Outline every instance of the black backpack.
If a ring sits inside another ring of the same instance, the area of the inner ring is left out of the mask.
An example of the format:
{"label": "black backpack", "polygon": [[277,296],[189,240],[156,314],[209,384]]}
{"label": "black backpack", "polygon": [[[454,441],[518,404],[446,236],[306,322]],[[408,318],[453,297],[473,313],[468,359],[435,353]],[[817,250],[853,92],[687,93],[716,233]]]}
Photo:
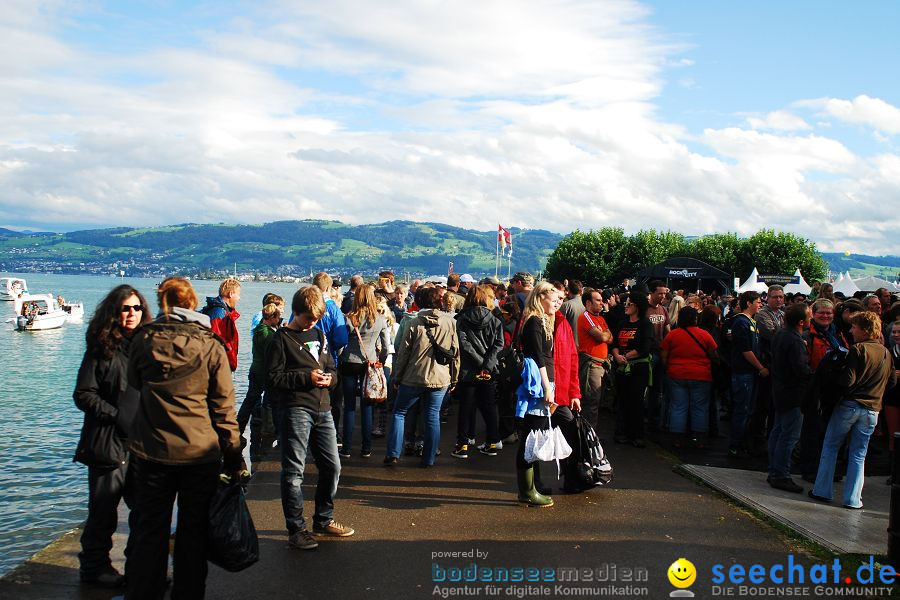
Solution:
{"label": "black backpack", "polygon": [[573,487],[577,487],[584,490],[597,486],[605,486],[611,484],[613,473],[613,469],[592,426],[576,411],[575,416],[575,429],[576,435],[572,453],[568,458],[571,470]]}
{"label": "black backpack", "polygon": [[498,367],[500,386],[508,392],[514,392],[522,382],[521,374],[524,367],[524,354],[519,342],[519,332],[520,322],[516,327],[510,345],[502,349],[498,355]]}

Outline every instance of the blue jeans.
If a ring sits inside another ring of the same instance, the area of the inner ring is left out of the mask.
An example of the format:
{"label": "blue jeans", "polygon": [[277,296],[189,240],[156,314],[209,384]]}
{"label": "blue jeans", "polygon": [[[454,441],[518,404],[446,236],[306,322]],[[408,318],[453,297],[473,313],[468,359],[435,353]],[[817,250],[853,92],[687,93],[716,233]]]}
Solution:
{"label": "blue jeans", "polygon": [[237,414],[237,418],[240,430],[243,433],[253,414],[257,413],[263,404],[264,382],[259,380],[251,374],[248,377],[248,386],[247,393],[243,401]]}
{"label": "blue jeans", "polygon": [[769,463],[768,474],[771,479],[784,479],[790,477],[791,457],[793,449],[799,440],[803,421],[803,415],[799,406],[783,412],[776,411],[773,427],[769,437],[768,444]]}
{"label": "blue jeans", "polygon": [[843,506],[855,508],[862,507],[861,495],[864,475],[864,464],[869,440],[876,427],[878,413],[867,408],[853,400],[845,400],[840,402],[833,412],[828,424],[813,492],[817,496],[828,499],[832,499],[834,471],[838,452],[845,438],[849,433],[847,475],[844,485]]}
{"label": "blue jeans", "polygon": [[333,518],[334,500],[337,491],[341,467],[338,455],[335,425],[330,411],[318,412],[295,406],[287,406],[279,409],[281,422],[279,444],[282,454],[281,493],[283,510],[289,535],[307,528],[303,513],[303,502],[302,485],[307,454],[311,450],[318,472],[318,480],[316,489],[314,523],[322,526]]}
{"label": "blue jeans", "polygon": [[757,374],[732,373],[731,379],[732,405],[731,437],[729,446],[729,450],[737,450],[742,448],[745,443],[749,418],[753,407],[756,393]]}
{"label": "blue jeans", "polygon": [[447,388],[430,388],[409,386],[401,384],[398,389],[397,395],[394,406],[391,430],[388,438],[387,457],[399,457],[402,446],[406,414],[410,407],[414,405],[421,399],[425,418],[425,427],[424,448],[422,460],[422,465],[433,465],[440,436],[440,410]]}
{"label": "blue jeans", "polygon": [[668,384],[670,415],[670,420],[669,424],[671,433],[684,433],[687,429],[688,414],[690,416],[690,431],[697,433],[705,433],[708,429],[708,414],[711,383],[706,381],[668,378]]}
{"label": "blue jeans", "polygon": [[[365,374],[360,375],[342,375],[341,380],[343,391],[343,443],[341,451],[345,455],[351,453],[357,399]],[[371,451],[372,445],[373,406],[360,397],[362,444],[362,452]]]}

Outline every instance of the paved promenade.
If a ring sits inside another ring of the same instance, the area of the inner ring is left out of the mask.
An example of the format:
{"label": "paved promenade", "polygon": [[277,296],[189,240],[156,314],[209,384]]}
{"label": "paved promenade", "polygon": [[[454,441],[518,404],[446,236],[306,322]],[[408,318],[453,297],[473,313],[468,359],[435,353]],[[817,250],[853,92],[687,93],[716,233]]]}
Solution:
{"label": "paved promenade", "polygon": [[[614,486],[575,495],[554,494],[555,507],[532,510],[516,502],[514,456],[511,448],[492,458],[477,454],[465,461],[449,457],[455,425],[443,426],[442,455],[433,469],[419,469],[415,458],[402,458],[399,468],[382,467],[383,442],[369,460],[355,456],[345,463],[335,512],[336,519],[357,529],[357,535],[346,539],[323,539],[316,551],[299,551],[288,548],[279,498],[278,465],[273,459],[261,462],[250,486],[248,500],[260,536],[261,561],[242,573],[230,573],[211,567],[207,598],[237,599],[262,598],[433,598],[457,592],[456,597],[562,598],[587,591],[591,597],[667,598],[674,589],[665,574],[674,561],[683,556],[695,565],[699,575],[691,590],[697,598],[715,597],[711,576],[715,566],[787,563],[789,553],[806,568],[834,560],[830,557],[809,555],[770,525],[735,506],[701,483],[675,471],[680,461],[664,447],[652,444],[644,450],[608,443],[607,448],[615,470]],[[115,593],[86,589],[77,584],[78,534],[70,534],[0,581],[0,598],[111,598]],[[497,584],[499,595],[484,583],[436,583],[433,579],[452,568],[464,569],[474,563],[477,567],[510,570],[521,567],[589,569],[593,582]],[[823,520],[857,519],[846,526],[867,529],[860,539],[870,539],[873,551],[886,526],[886,509],[868,487],[864,495],[866,511],[845,511],[817,505],[799,495],[788,500],[804,504],[799,511],[820,514]],[[765,474],[715,468],[705,475],[695,470],[692,476],[729,481],[725,487],[766,495]],[[553,465],[543,465],[544,480],[553,480]],[[306,498],[312,498],[313,486],[305,485]],[[315,481],[314,468],[310,466],[308,481]],[[120,553],[125,539],[115,541]],[[838,527],[831,537],[844,535]]]}

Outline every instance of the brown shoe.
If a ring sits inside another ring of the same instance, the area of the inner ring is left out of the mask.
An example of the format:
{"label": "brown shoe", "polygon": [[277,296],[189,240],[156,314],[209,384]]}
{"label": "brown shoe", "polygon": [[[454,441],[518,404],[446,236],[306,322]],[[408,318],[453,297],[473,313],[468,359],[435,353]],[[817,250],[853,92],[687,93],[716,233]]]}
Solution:
{"label": "brown shoe", "polygon": [[288,545],[293,548],[304,550],[313,550],[318,547],[318,543],[312,533],[307,529],[303,529],[290,535]]}
{"label": "brown shoe", "polygon": [[316,534],[340,537],[348,537],[354,535],[355,531],[349,527],[341,524],[332,519],[323,525],[314,524],[313,530]]}

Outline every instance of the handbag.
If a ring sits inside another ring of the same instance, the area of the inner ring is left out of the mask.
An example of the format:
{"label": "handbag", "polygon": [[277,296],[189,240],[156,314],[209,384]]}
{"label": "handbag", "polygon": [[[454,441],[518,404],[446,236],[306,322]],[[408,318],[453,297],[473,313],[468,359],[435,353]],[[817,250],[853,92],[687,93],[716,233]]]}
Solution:
{"label": "handbag", "polygon": [[209,513],[209,522],[207,538],[208,560],[224,569],[233,572],[244,570],[259,560],[259,546],[257,533],[245,499],[243,488],[238,482],[226,483],[222,478],[210,502]]}
{"label": "handbag", "polygon": [[548,461],[555,461],[557,465],[558,477],[560,469],[559,461],[566,458],[572,453],[572,449],[565,439],[559,427],[553,427],[548,415],[548,421],[552,426],[547,429],[534,429],[530,431],[526,440],[524,457],[527,462]]}
{"label": "handbag", "polygon": [[366,360],[367,364],[362,386],[362,398],[372,404],[380,404],[385,402],[387,398],[387,383],[382,363],[370,361],[364,347],[358,327],[354,327],[359,343],[361,352]]}
{"label": "handbag", "polygon": [[97,467],[116,468],[126,460],[127,452],[124,442],[118,435],[116,423],[93,420],[83,427],[73,460],[89,466]]}
{"label": "handbag", "polygon": [[517,323],[510,345],[502,349],[498,355],[498,363],[499,377],[501,384],[505,389],[514,391],[522,382],[521,374],[524,367],[524,353],[519,343],[519,329],[520,323]]}

